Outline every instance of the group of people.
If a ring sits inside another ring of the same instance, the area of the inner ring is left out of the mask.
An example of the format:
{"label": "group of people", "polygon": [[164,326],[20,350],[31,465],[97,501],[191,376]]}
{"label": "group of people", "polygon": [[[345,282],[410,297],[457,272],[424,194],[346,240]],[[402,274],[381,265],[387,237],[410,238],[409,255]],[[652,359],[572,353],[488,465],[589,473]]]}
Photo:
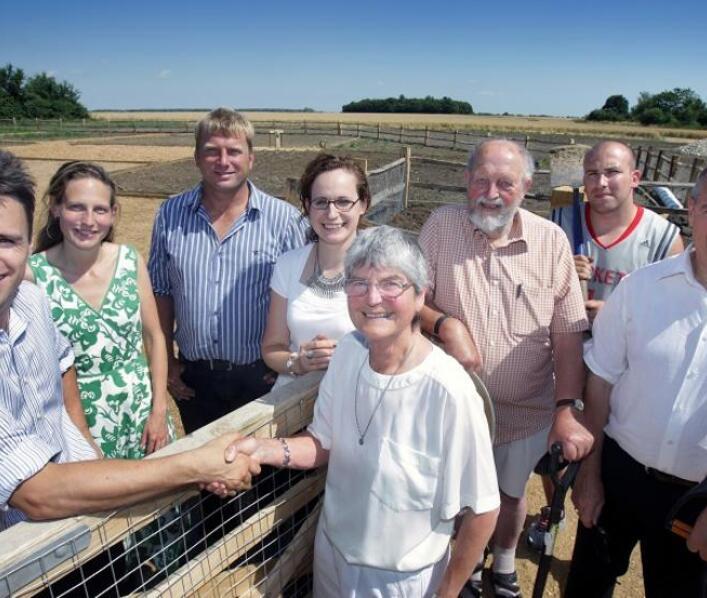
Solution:
{"label": "group of people", "polygon": [[[609,596],[637,541],[641,543],[647,596],[702,595],[707,551],[707,509],[697,519],[687,543],[666,529],[665,517],[680,497],[707,477],[707,369],[699,367],[707,354],[707,170],[701,173],[687,201],[694,242],[685,250],[677,227],[634,203],[633,193],[640,180],[630,148],[619,142],[600,142],[584,156],[586,207],[579,213],[590,251],[573,257],[568,238],[576,228],[572,212],[557,214],[558,226],[519,207],[532,182],[535,162],[526,149],[506,140],[488,140],[473,149],[465,171],[468,203],[436,209],[422,228],[418,242],[387,226],[358,229],[372,198],[365,174],[354,160],[322,154],[309,163],[300,181],[301,211],[261,191],[248,178],[254,162],[252,125],[239,113],[219,107],[197,124],[195,158],[202,179],[194,188],[167,200],[157,212],[147,268],[133,248],[111,242],[117,210],[112,179],[98,165],[76,161],[62,166],[50,182],[48,219],[29,258],[35,191],[21,163],[8,152],[0,153],[0,446],[0,505],[3,524],[117,507],[195,482],[224,497],[246,487],[262,465],[306,469],[329,463],[325,496],[315,544],[315,596],[457,596],[462,590],[480,597],[488,545],[493,558],[491,578],[496,596],[521,596],[514,558],[527,514],[525,487],[535,465],[553,443],[559,442],[567,461],[584,460],[572,497],[581,519],[566,596]],[[136,462],[174,438],[166,408],[167,390],[175,399],[187,433],[312,370],[325,370],[308,430],[292,438],[261,439],[224,436],[191,453]],[[482,402],[467,371],[479,374],[494,400],[496,427],[492,445]],[[590,297],[583,299],[579,279],[589,280]]]}

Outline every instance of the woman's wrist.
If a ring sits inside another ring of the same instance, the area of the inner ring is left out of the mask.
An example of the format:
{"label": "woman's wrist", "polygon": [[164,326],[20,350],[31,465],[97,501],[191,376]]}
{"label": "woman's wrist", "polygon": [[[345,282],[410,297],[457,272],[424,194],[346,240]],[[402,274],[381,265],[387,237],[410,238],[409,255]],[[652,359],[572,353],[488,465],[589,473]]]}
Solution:
{"label": "woman's wrist", "polygon": [[285,363],[285,373],[295,376],[299,375],[303,373],[301,366],[300,355],[296,352],[292,352],[288,354]]}

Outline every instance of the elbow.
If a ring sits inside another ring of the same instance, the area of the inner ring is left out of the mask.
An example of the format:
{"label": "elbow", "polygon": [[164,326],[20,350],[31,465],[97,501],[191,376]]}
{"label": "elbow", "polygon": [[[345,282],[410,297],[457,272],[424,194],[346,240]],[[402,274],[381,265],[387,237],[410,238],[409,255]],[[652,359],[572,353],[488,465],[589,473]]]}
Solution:
{"label": "elbow", "polygon": [[58,505],[55,501],[51,501],[42,496],[38,493],[26,492],[19,492],[19,489],[13,496],[10,502],[11,506],[23,512],[30,521],[44,521],[59,518],[64,515],[57,510]]}

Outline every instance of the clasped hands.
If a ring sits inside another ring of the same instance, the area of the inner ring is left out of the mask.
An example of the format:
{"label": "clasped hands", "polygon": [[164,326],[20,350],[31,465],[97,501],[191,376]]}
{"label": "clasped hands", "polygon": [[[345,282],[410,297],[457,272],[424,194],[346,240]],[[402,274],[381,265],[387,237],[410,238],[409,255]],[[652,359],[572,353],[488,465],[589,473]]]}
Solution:
{"label": "clasped hands", "polygon": [[200,477],[199,488],[213,493],[222,498],[235,496],[238,491],[246,490],[251,487],[252,477],[260,473],[260,456],[257,451],[258,443],[254,437],[244,437],[239,434],[226,434],[205,444],[196,451],[201,451],[204,462]]}

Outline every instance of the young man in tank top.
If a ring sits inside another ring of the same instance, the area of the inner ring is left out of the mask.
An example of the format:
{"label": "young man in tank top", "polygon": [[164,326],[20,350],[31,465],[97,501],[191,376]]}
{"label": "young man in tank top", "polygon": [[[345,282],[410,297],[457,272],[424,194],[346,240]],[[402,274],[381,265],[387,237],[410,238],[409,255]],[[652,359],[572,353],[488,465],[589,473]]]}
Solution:
{"label": "young man in tank top", "polygon": [[[587,281],[588,290],[587,313],[591,323],[622,277],[636,269],[682,251],[684,247],[677,227],[666,219],[634,202],[634,190],[640,182],[640,171],[636,169],[635,158],[630,147],[618,141],[602,141],[593,146],[586,154],[584,160],[584,188],[588,200],[581,210],[581,223],[587,255],[574,255],[575,265],[580,279]],[[554,209],[552,219],[561,226],[572,242],[574,225],[572,207]]]}

